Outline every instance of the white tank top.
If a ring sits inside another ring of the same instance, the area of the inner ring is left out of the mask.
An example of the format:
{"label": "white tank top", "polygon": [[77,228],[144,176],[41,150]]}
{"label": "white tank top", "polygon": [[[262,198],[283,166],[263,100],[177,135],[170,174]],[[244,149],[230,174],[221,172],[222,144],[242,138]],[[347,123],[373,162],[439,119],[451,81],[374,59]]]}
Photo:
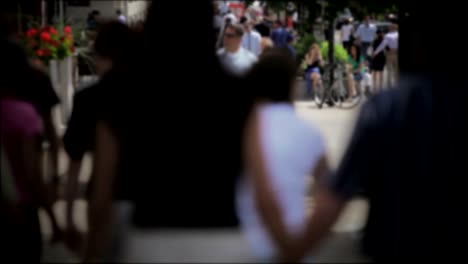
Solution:
{"label": "white tank top", "polygon": [[[291,232],[300,234],[304,227],[307,216],[306,198],[308,190],[307,181],[318,161],[324,154],[325,150],[324,142],[317,128],[300,119],[295,113],[293,105],[287,104],[269,104],[260,107],[260,122],[261,144],[271,178],[272,185],[282,210],[285,223]],[[243,175],[238,183],[236,197],[237,212],[243,232],[251,245],[255,257],[268,260],[276,256],[276,250],[268,232],[263,225],[255,206],[253,188],[247,177]]]}

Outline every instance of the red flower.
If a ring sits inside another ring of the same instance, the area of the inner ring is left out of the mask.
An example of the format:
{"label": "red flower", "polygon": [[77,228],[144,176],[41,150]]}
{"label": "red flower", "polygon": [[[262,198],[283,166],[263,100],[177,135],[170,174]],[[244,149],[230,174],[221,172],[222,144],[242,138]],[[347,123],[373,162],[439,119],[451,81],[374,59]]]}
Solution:
{"label": "red flower", "polygon": [[27,31],[27,35],[28,37],[32,37],[36,36],[39,32],[37,29],[33,28]]}
{"label": "red flower", "polygon": [[57,48],[60,46],[60,43],[54,39],[50,41],[50,44],[53,44],[51,45]]}
{"label": "red flower", "polygon": [[64,32],[67,34],[72,34],[72,30],[71,26],[65,26],[64,28]]}
{"label": "red flower", "polygon": [[52,55],[52,51],[50,49],[46,48],[45,50],[44,48],[43,55],[46,56],[51,56]]}
{"label": "red flower", "polygon": [[51,27],[49,31],[50,33],[54,35],[58,35],[59,33],[55,28]]}
{"label": "red flower", "polygon": [[42,40],[46,41],[47,42],[51,41],[52,37],[51,39],[51,34],[48,32],[42,32],[40,36]]}
{"label": "red flower", "polygon": [[40,49],[38,50],[36,51],[38,52],[36,52],[39,57],[45,56],[44,55],[44,51]]}

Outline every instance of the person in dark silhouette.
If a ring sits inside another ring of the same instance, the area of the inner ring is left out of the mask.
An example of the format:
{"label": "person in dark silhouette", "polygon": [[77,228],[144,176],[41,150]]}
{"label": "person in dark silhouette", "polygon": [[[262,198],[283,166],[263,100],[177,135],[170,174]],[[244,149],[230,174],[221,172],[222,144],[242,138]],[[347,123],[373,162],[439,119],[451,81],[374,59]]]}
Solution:
{"label": "person in dark silhouette", "polygon": [[[25,52],[22,48],[14,25],[11,20],[14,16],[9,12],[12,12],[11,6],[7,6],[0,15],[1,19],[1,36],[6,42],[10,43],[9,50],[11,57],[15,54],[20,58],[26,59],[24,65],[24,73],[25,78],[20,78],[15,85],[15,95],[19,98],[32,104],[41,116],[44,123],[44,132],[42,135],[42,142],[46,142],[49,144],[50,164],[47,168],[47,177],[54,196],[57,196],[59,184],[58,169],[58,156],[59,142],[56,128],[53,119],[53,108],[60,102],[54,88],[48,75],[43,71],[43,67],[38,66],[27,59]],[[9,67],[5,62],[4,67]]]}
{"label": "person in dark silhouette", "polygon": [[[85,154],[94,150],[94,139],[98,114],[97,112],[98,106],[105,98],[101,97],[99,82],[78,92],[74,98],[73,110],[65,133],[63,139],[64,148],[70,159],[67,182],[66,194],[67,206],[66,212],[67,230],[67,243],[71,249],[76,250],[80,248],[81,237],[76,228],[73,218],[73,214],[74,202],[77,198],[79,188],[78,179],[81,169],[83,159]],[[124,67],[128,67],[130,53],[126,51],[130,49],[136,49],[132,45],[136,34],[129,29],[126,25],[116,21],[112,21],[107,24],[103,24],[99,29],[97,38],[94,44],[94,49],[96,53],[96,71],[101,78],[105,76],[111,69],[118,69]],[[93,179],[91,178],[89,185],[92,185]],[[90,188],[88,186],[88,197]]]}
{"label": "person in dark silhouette", "polygon": [[[370,208],[361,243],[363,251],[372,261],[381,262],[404,260],[452,260],[465,257],[465,246],[468,241],[468,209],[465,200],[466,173],[465,156],[457,153],[468,146],[466,136],[468,131],[458,115],[464,111],[467,94],[467,81],[461,74],[461,70],[433,68],[434,65],[447,65],[439,58],[434,59],[432,47],[425,45],[430,29],[424,26],[425,21],[430,20],[432,12],[422,11],[417,3],[401,2],[401,37],[400,50],[402,77],[397,89],[383,92],[369,100],[363,107],[349,146],[336,173],[330,177],[328,187],[317,193],[314,213],[302,240],[293,247],[298,255],[289,261],[297,260],[311,249],[315,248],[339,216],[348,200],[358,194],[363,194],[369,201]],[[464,10],[458,5],[450,5],[451,10],[443,10],[453,18],[441,21],[444,26],[463,25],[459,10]],[[436,199],[431,199],[436,192]]]}
{"label": "person in dark silhouette", "polygon": [[5,243],[2,253],[2,259],[8,262],[13,261],[40,262],[42,253],[42,237],[39,222],[39,208],[43,208],[51,220],[52,234],[52,242],[58,241],[62,235],[54,214],[52,210],[53,200],[44,180],[44,176],[41,170],[42,135],[45,131],[43,118],[36,104],[24,98],[24,85],[35,78],[31,69],[25,53],[14,43],[2,38],[0,42],[0,49],[5,52],[0,70],[4,74],[0,86],[0,108],[1,122],[0,127],[1,147],[10,168],[14,183],[13,188],[17,193],[16,199],[6,202],[2,200],[0,210],[1,215],[2,239]]}
{"label": "person in dark silhouette", "polygon": [[[90,215],[88,243],[85,260],[101,260],[107,247],[106,242],[110,235],[109,224],[113,214],[112,200],[127,200],[133,204],[132,224],[133,228],[193,228],[236,227],[238,223],[234,208],[235,181],[241,170],[241,137],[250,101],[242,89],[241,80],[224,72],[215,54],[212,32],[212,9],[209,2],[203,4],[187,2],[180,16],[196,19],[201,27],[196,30],[189,30],[182,34],[171,29],[160,28],[164,13],[177,7],[176,3],[168,1],[154,1],[149,9],[140,47],[131,54],[139,60],[124,72],[112,71],[102,79],[103,94],[112,94],[101,106],[96,135],[96,146],[94,158],[94,180],[90,203]],[[203,60],[203,71],[187,71],[180,79],[180,60],[188,67],[199,67],[199,62]],[[174,105],[173,99],[191,111],[182,113],[168,112]],[[230,109],[223,118],[215,117],[213,110],[226,107]],[[195,52],[182,53],[177,51],[186,49],[186,39],[198,39],[190,45]],[[214,94],[230,98],[221,102],[207,98]],[[158,98],[166,98],[169,100],[160,100],[148,94],[158,89]],[[160,41],[161,34],[172,41]],[[203,13],[192,13],[192,7]],[[207,89],[192,89],[201,85]],[[154,66],[147,67],[148,62]]]}

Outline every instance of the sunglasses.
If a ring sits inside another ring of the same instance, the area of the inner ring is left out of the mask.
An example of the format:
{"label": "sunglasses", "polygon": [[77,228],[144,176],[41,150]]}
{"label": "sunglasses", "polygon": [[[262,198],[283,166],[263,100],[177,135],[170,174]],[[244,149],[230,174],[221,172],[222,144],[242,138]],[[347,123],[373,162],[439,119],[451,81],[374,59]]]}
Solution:
{"label": "sunglasses", "polygon": [[240,37],[238,35],[230,33],[225,33],[224,36],[226,38],[233,38]]}

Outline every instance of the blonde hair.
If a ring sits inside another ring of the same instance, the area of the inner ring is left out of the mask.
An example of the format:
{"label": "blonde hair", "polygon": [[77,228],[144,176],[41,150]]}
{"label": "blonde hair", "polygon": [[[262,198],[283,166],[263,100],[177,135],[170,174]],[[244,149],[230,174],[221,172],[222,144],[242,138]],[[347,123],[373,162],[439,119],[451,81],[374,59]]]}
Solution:
{"label": "blonde hair", "polygon": [[317,55],[319,58],[321,54],[320,51],[320,47],[317,43],[313,43],[315,44],[312,44],[308,53],[309,56],[313,56],[312,52],[314,51],[312,50],[317,50]]}

